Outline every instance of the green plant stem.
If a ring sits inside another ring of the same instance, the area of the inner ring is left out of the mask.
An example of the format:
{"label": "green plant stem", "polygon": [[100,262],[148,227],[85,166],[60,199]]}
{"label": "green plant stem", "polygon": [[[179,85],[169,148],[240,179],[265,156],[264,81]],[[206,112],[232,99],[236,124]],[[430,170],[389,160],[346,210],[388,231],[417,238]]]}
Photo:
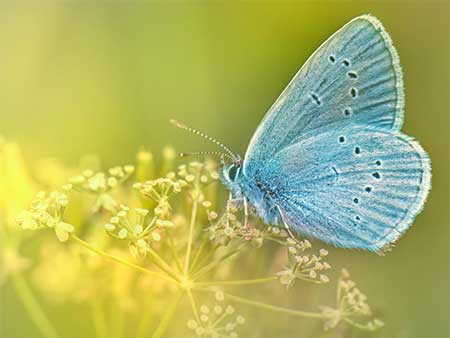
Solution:
{"label": "green plant stem", "polygon": [[287,244],[286,243],[282,241],[275,238],[270,237],[266,237],[265,239],[279,244],[283,246]]}
{"label": "green plant stem", "polygon": [[[240,303],[256,307],[273,311],[281,313],[285,313],[293,316],[311,318],[323,319],[325,317],[321,313],[313,312],[309,312],[290,309],[276,306],[269,304],[251,300],[249,299],[227,293],[223,293],[227,298],[235,301]],[[216,290],[206,288],[198,289],[199,290],[209,292],[216,292]]]}
{"label": "green plant stem", "polygon": [[204,253],[204,255],[200,256],[195,263],[195,265],[193,264],[191,264],[191,266],[190,270],[191,274],[195,274],[202,269],[209,260],[214,255],[217,250],[217,247],[211,247],[211,251],[210,249],[209,251]]}
{"label": "green plant stem", "polygon": [[240,303],[249,305],[277,312],[284,313],[294,316],[300,317],[313,318],[323,318],[323,315],[320,313],[312,312],[308,312],[290,309],[276,306],[247,299],[242,297],[237,296],[226,293],[225,296],[230,299]]}
{"label": "green plant stem", "polygon": [[152,261],[162,270],[170,276],[175,280],[178,280],[178,276],[174,273],[171,267],[153,250],[154,249],[148,248],[148,251],[150,255],[153,259]]}
{"label": "green plant stem", "polygon": [[198,206],[198,198],[195,198],[193,202],[189,229],[189,233],[187,249],[184,267],[184,275],[187,276],[189,271],[190,257],[192,249],[192,243],[193,239],[194,227],[196,219]]}
{"label": "green plant stem", "polygon": [[196,269],[194,268],[196,267],[200,257],[201,257],[201,255],[208,242],[207,238],[205,235],[202,242],[193,259],[192,263],[190,267],[189,272],[191,272]]}
{"label": "green plant stem", "polygon": [[153,313],[147,307],[147,310],[142,312],[141,313],[142,316],[139,323],[137,332],[136,336],[137,338],[144,337],[148,337],[147,332]]}
{"label": "green plant stem", "polygon": [[228,285],[244,285],[255,284],[271,282],[276,280],[279,278],[276,276],[270,276],[270,277],[254,279],[240,280],[225,280],[221,281],[201,282],[195,282],[195,285],[198,286],[202,287],[207,286]]}
{"label": "green plant stem", "polygon": [[338,279],[337,284],[336,301],[336,307],[340,307],[341,305],[341,284],[342,278],[341,275]]}
{"label": "green plant stem", "polygon": [[171,234],[168,234],[169,247],[170,247],[171,252],[176,264],[178,271],[181,273],[183,270],[178,254],[177,249],[174,242],[172,237]]}
{"label": "green plant stem", "polygon": [[30,316],[32,320],[39,330],[44,337],[60,337],[50,321],[47,317],[44,312],[25,279],[21,274],[15,274],[12,278],[12,283],[17,294],[21,300],[26,310]]}
{"label": "green plant stem", "polygon": [[172,303],[167,309],[164,315],[155,331],[153,333],[151,337],[152,338],[162,338],[164,335],[168,325],[175,312],[176,309],[184,293],[180,291],[176,296],[176,297]]}
{"label": "green plant stem", "polygon": [[226,311],[212,324],[212,327],[217,327],[219,323],[223,321],[227,316],[228,315]]}
{"label": "green plant stem", "polygon": [[212,262],[202,268],[195,273],[193,277],[193,280],[197,279],[208,272],[222,262],[238,253],[242,247],[239,248],[234,250],[224,255],[215,261]]}
{"label": "green plant stem", "polygon": [[367,325],[363,325],[356,322],[346,317],[344,317],[343,320],[353,326],[361,330],[366,331],[374,331],[374,330],[369,328]]}
{"label": "green plant stem", "polygon": [[200,318],[197,309],[196,303],[191,290],[189,289],[186,290],[194,315],[197,321],[200,321]]}
{"label": "green plant stem", "polygon": [[95,299],[92,303],[92,313],[94,325],[97,337],[108,337],[108,326],[105,313],[104,314],[104,309],[101,300]]}
{"label": "green plant stem", "polygon": [[114,300],[110,306],[110,315],[111,329],[114,333],[114,337],[123,337],[124,335],[124,327],[126,312],[121,309],[120,306],[119,301],[117,293],[114,298]]}
{"label": "green plant stem", "polygon": [[71,238],[80,244],[87,249],[105,258],[116,262],[134,269],[140,272],[146,273],[173,283],[179,285],[179,283],[173,278],[169,276],[164,275],[155,271],[152,271],[140,266],[133,263],[127,261],[118,257],[113,256],[95,247],[84,241],[77,236],[72,233]]}

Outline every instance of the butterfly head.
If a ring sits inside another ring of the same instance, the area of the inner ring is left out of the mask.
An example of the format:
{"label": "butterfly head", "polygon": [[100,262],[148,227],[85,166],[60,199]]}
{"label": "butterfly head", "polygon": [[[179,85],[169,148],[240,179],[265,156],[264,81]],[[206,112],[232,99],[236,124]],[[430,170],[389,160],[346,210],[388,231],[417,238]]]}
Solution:
{"label": "butterfly head", "polygon": [[242,198],[242,188],[243,182],[242,161],[238,160],[230,163],[226,163],[222,162],[222,165],[220,171],[220,178],[222,182],[230,191],[234,199],[238,199]]}
{"label": "butterfly head", "polygon": [[234,162],[230,164],[223,164],[221,168],[221,175],[224,181],[229,185],[236,184],[239,180],[241,173],[241,163],[239,160],[238,162]]}

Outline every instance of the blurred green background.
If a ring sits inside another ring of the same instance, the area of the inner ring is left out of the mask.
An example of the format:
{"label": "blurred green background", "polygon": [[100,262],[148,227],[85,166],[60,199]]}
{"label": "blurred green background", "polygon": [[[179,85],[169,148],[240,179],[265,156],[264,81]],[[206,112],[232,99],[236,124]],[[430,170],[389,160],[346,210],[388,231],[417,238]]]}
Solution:
{"label": "blurred green background", "polygon": [[[330,260],[333,267],[347,266],[388,324],[377,336],[386,337],[449,337],[449,1],[266,1],[262,2],[208,1],[1,1],[0,6],[0,135],[20,143],[28,161],[51,156],[73,165],[86,153],[96,153],[109,165],[122,164],[133,160],[138,147],[145,146],[156,151],[170,143],[180,150],[214,150],[212,145],[170,126],[167,120],[176,118],[209,133],[242,154],[254,130],[266,111],[301,65],[320,43],[354,16],[371,12],[383,22],[399,52],[405,76],[406,94],[406,118],[403,130],[418,139],[431,156],[433,167],[433,188],[424,210],[393,251],[384,257],[354,251],[333,250]],[[30,336],[36,332],[11,294],[3,294],[1,315],[11,324],[3,336]],[[277,317],[278,326],[292,327],[292,337],[307,321]],[[76,323],[77,312],[70,315]]]}

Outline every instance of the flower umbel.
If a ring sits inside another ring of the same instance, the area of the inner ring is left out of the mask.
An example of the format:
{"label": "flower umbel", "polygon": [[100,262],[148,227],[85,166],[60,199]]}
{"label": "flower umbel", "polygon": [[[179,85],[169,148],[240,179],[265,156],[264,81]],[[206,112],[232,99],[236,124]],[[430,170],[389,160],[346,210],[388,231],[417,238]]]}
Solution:
{"label": "flower umbel", "polygon": [[80,175],[72,177],[69,180],[75,190],[86,192],[97,195],[97,199],[92,209],[94,213],[102,209],[114,212],[116,209],[118,204],[111,194],[111,190],[129,178],[134,171],[134,166],[130,165],[126,165],[124,166],[118,166],[111,168],[106,172],[97,172],[95,173],[91,170],[86,170]]}
{"label": "flower umbel", "polygon": [[[53,228],[59,240],[63,242],[68,240],[69,236],[74,230],[74,226],[63,221],[62,218],[66,207],[68,203],[68,196],[66,191],[52,191],[51,193],[39,192],[31,203],[30,209],[21,212],[17,217],[16,220],[21,228],[33,230],[44,228]],[[63,187],[67,190],[72,189],[70,185]]]}
{"label": "flower umbel", "polygon": [[326,274],[322,273],[332,267],[323,259],[328,255],[328,251],[325,249],[319,249],[319,255],[313,254],[305,254],[304,252],[312,247],[310,242],[306,239],[301,241],[290,238],[286,238],[286,243],[289,259],[289,266],[285,267],[282,271],[277,274],[279,277],[282,284],[289,288],[293,285],[296,279],[301,279],[317,283],[325,283],[329,282],[329,278]]}
{"label": "flower umbel", "polygon": [[207,215],[211,225],[207,228],[209,235],[209,239],[218,246],[227,246],[233,239],[243,243],[250,243],[254,248],[259,248],[263,245],[264,241],[268,234],[267,231],[259,229],[250,223],[244,226],[242,222],[238,220],[237,214],[238,210],[236,206],[232,203],[228,205],[227,212],[223,214],[219,219],[217,216],[217,212],[207,209]]}
{"label": "flower umbel", "polygon": [[212,162],[208,161],[204,163],[198,162],[192,162],[186,165],[184,164],[179,166],[177,174],[181,179],[187,183],[188,191],[191,198],[196,201],[201,203],[208,202],[206,198],[204,189],[203,188],[213,182],[218,180],[219,176],[216,170],[216,165]]}
{"label": "flower umbel", "polygon": [[169,173],[166,177],[148,181],[141,183],[135,183],[133,186],[134,189],[138,190],[141,195],[146,198],[153,200],[156,204],[154,211],[155,216],[162,220],[170,218],[172,208],[171,207],[169,201],[169,197],[174,194],[181,192],[181,189],[187,184],[184,180],[175,179],[175,173]]}
{"label": "flower umbel", "polygon": [[245,322],[245,318],[240,315],[235,315],[235,308],[230,305],[224,305],[224,296],[222,292],[218,291],[215,296],[216,302],[211,308],[206,305],[201,305],[200,310],[198,314],[198,318],[189,320],[187,323],[188,328],[194,331],[197,337],[204,338],[215,338],[224,337],[237,338],[238,336],[236,330],[239,325],[243,325]]}
{"label": "flower umbel", "polygon": [[130,217],[130,208],[124,205],[120,205],[120,211],[116,213],[104,227],[108,234],[116,238],[123,240],[128,240],[130,252],[134,257],[145,256],[150,249],[152,242],[160,242],[162,233],[166,228],[170,228],[174,226],[173,222],[169,220],[160,220],[155,216],[148,221],[146,216],[150,213],[147,209],[139,208],[134,208],[134,217]]}
{"label": "flower umbel", "polygon": [[341,277],[338,282],[337,293],[337,304],[336,308],[325,306],[321,307],[323,317],[326,318],[324,326],[325,330],[336,327],[341,321],[345,321],[351,325],[364,330],[374,331],[384,326],[384,323],[380,320],[372,317],[372,312],[367,302],[367,296],[357,288],[355,282],[349,279],[350,276],[346,269],[343,269],[341,273]]}

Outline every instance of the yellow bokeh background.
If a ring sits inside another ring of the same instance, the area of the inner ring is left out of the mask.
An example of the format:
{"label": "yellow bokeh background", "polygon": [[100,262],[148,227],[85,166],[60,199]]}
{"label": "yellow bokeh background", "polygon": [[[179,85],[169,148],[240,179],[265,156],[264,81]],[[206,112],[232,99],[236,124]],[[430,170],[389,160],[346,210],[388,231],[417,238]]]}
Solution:
{"label": "yellow bokeh background", "polygon": [[[399,242],[393,252],[384,257],[366,253],[330,248],[332,266],[347,266],[382,313],[387,326],[379,334],[384,337],[448,337],[449,330],[449,4],[445,1],[186,1],[1,1],[0,6],[0,135],[21,145],[28,163],[53,156],[72,166],[85,154],[98,154],[106,165],[117,165],[132,161],[139,147],[144,146],[156,151],[170,143],[180,151],[215,150],[212,145],[172,127],[168,121],[173,117],[208,132],[243,155],[254,130],[266,111],[301,65],[320,43],[352,17],[370,12],[381,20],[392,37],[403,66],[406,91],[406,109],[404,131],[418,139],[430,155],[433,167],[433,188],[424,210],[417,218],[415,224]],[[11,291],[5,288],[0,299],[0,335],[5,336],[36,336],[36,330],[26,317]],[[61,327],[71,331],[76,336],[77,321],[84,318],[81,312],[69,306],[65,316],[55,315]],[[277,326],[289,326],[292,335],[304,324],[294,318],[278,318]],[[256,320],[248,319],[250,325],[258,324]],[[49,306],[46,312],[51,313],[56,309]]]}

